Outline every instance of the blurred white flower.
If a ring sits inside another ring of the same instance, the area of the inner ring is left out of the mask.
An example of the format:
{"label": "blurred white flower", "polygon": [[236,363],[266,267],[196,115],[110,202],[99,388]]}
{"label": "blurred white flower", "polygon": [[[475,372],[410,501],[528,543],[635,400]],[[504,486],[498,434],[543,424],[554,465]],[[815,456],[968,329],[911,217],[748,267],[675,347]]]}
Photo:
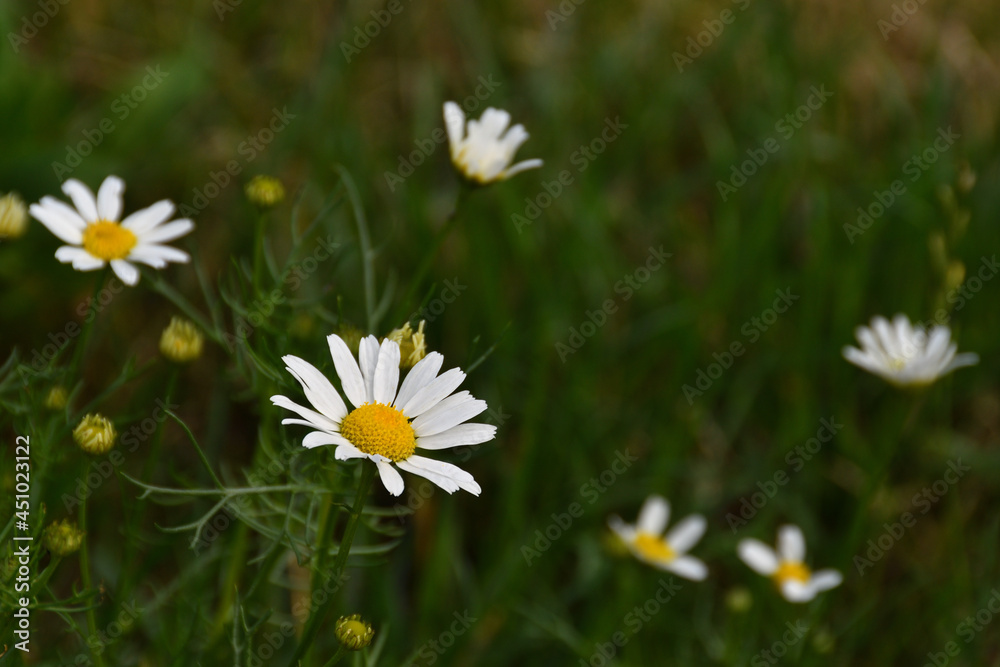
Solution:
{"label": "blurred white flower", "polygon": [[778,531],[777,552],[758,540],[751,538],[741,540],[738,545],[738,555],[750,568],[763,575],[772,577],[777,585],[782,595],[790,602],[809,602],[819,593],[834,588],[842,582],[842,576],[837,570],[827,569],[812,573],[804,563],[805,553],[805,541],[800,529],[793,525],[784,525]]}
{"label": "blurred white flower", "polygon": [[637,558],[649,564],[691,580],[699,581],[707,578],[707,568],[702,561],[686,554],[702,537],[706,528],[706,519],[700,515],[691,515],[679,522],[664,536],[670,513],[670,503],[661,496],[653,495],[644,502],[635,526],[624,523],[617,515],[609,519],[609,526]]}
{"label": "blurred white flower", "polygon": [[355,407],[350,410],[329,380],[314,366],[296,356],[283,357],[289,371],[302,386],[307,398],[315,410],[302,406],[281,395],[271,396],[271,403],[297,413],[302,419],[284,419],[282,424],[300,424],[316,429],[304,437],[303,446],[311,448],[323,445],[336,445],[335,459],[366,458],[374,462],[386,489],[395,497],[402,493],[405,483],[396,468],[424,477],[449,493],[461,488],[477,496],[482,491],[471,474],[450,463],[416,455],[415,449],[437,450],[485,442],[495,438],[496,426],[465,422],[487,409],[486,403],[471,396],[468,391],[452,394],[467,376],[457,367],[438,375],[444,357],[436,352],[429,353],[410,370],[400,386],[400,345],[389,338],[380,343],[373,335],[361,339],[359,346],[360,367],[344,340],[335,334],[327,338],[334,364],[346,397]]}
{"label": "blurred white flower", "polygon": [[62,263],[72,263],[74,270],[89,271],[102,268],[109,262],[116,275],[127,285],[136,285],[141,274],[132,262],[141,262],[158,269],[164,268],[168,262],[189,262],[189,254],[161,243],[179,238],[194,228],[192,220],[182,219],[167,222],[175,210],[170,200],[162,200],[147,208],[134,212],[119,223],[123,207],[124,182],[116,176],[108,176],[102,184],[96,197],[88,187],[76,179],[68,179],[61,188],[74,204],[74,208],[59,200],[48,196],[30,207],[31,214],[59,238],[68,244],[57,249],[55,256]]}
{"label": "blurred white flower", "polygon": [[905,315],[897,314],[891,323],[882,316],[874,316],[871,321],[871,327],[859,326],[856,330],[856,336],[861,345],[861,349],[845,346],[842,353],[846,360],[898,386],[922,386],[931,384],[940,377],[958,368],[979,363],[978,355],[971,353],[956,354],[957,346],[949,341],[951,336],[948,326],[941,325],[934,326],[929,334],[922,328],[913,326]]}
{"label": "blurred white flower", "polygon": [[542,159],[532,159],[510,165],[518,148],[530,137],[521,124],[508,128],[511,118],[508,112],[488,107],[479,120],[470,120],[466,126],[466,117],[459,105],[451,101],[444,103],[444,116],[449,140],[452,163],[465,178],[481,185],[507,179],[521,171],[542,166]]}

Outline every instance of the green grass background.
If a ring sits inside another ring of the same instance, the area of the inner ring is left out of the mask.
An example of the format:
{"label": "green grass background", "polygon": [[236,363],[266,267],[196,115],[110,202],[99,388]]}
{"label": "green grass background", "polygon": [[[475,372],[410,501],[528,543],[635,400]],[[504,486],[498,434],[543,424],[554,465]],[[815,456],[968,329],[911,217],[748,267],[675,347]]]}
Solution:
{"label": "green grass background", "polygon": [[[242,2],[220,16],[211,3],[71,0],[18,52],[0,47],[0,191],[18,191],[29,203],[60,191],[52,166],[108,116],[116,127],[71,174],[95,188],[108,173],[126,179],[126,211],[166,198],[185,205],[233,158],[245,169],[195,216],[196,231],[176,244],[191,251],[210,282],[224,279],[233,255],[250,255],[256,215],[241,193],[249,174],[280,176],[291,193],[267,227],[277,257],[288,254],[293,198],[311,216],[338,183],[336,164],[354,176],[376,247],[379,288],[396,278],[382,335],[453,280],[467,287],[427,328],[429,346],[463,369],[497,345],[464,385],[504,417],[497,437],[462,463],[483,486],[482,497],[434,491],[402,525],[397,547],[354,570],[334,613],[361,612],[386,638],[378,664],[433,664],[421,648],[448,630],[456,611],[478,619],[433,661],[446,665],[600,665],[594,648],[622,630],[629,640],[614,658],[621,665],[747,665],[781,638],[786,623],[804,620],[812,629],[782,660],[789,665],[922,665],[953,640],[962,651],[948,665],[1000,665],[1000,617],[966,643],[956,628],[1000,587],[1000,397],[996,380],[999,281],[989,280],[950,320],[961,351],[979,352],[981,363],[938,382],[919,400],[844,362],[840,350],[875,313],[928,320],[946,300],[946,262],[964,262],[969,277],[998,249],[1000,56],[998,9],[990,2],[927,3],[884,39],[878,23],[892,15],[893,3],[691,2],[584,2],[551,28],[558,2],[409,3],[348,64],[342,49],[385,3]],[[136,521],[136,488],[116,476],[90,499],[92,567],[106,589],[96,617],[103,628],[133,599],[146,610],[107,651],[111,665],[250,664],[234,655],[233,636],[254,649],[289,615],[291,570],[277,565],[268,584],[244,601],[247,626],[271,614],[254,633],[233,632],[233,595],[244,595],[258,565],[246,562],[268,546],[251,531],[230,526],[205,555],[187,549],[187,537],[157,529],[194,520],[208,505],[148,506]],[[402,300],[459,190],[443,144],[394,191],[384,178],[442,123],[441,103],[473,95],[481,76],[501,83],[484,103],[509,110],[532,134],[518,157],[543,157],[545,167],[472,193],[414,300]],[[291,451],[305,433],[299,426],[279,430],[267,390],[302,398],[297,387],[249,384],[223,349],[211,345],[200,362],[179,374],[176,403],[220,474],[235,485],[258,455],[258,423]],[[0,246],[0,340],[28,357],[77,314],[97,279],[53,260],[57,239],[34,221],[26,237]],[[255,350],[276,367],[287,352],[324,364],[330,312],[364,325],[361,267],[351,211],[342,205],[322,224],[342,245],[254,340]],[[630,521],[651,492],[671,498],[675,516],[703,512],[711,527],[693,553],[709,563],[710,579],[688,583],[635,633],[627,614],[653,596],[664,574],[618,553],[608,538],[607,517],[616,513]],[[101,313],[77,406],[109,385],[128,359],[155,360],[158,335],[176,310],[144,281]],[[783,521],[803,526],[813,566],[840,568],[845,583],[808,605],[790,605],[734,556],[738,538],[753,536],[770,543]],[[125,472],[167,486],[208,486],[208,479],[178,424],[167,422],[156,461],[145,446],[126,458]],[[862,577],[851,561],[958,458],[972,468]],[[725,518],[767,480],[831,417],[844,427],[735,536]],[[60,499],[83,464],[64,428],[35,446],[53,465],[34,483],[51,519],[65,516]],[[106,409],[124,429],[146,417],[171,373],[156,361],[146,374],[112,393]],[[33,618],[36,648],[23,664],[69,665],[85,646],[54,611]],[[2,449],[11,462],[14,435],[38,428],[46,384],[7,384],[8,399],[30,407],[5,419]],[[771,136],[781,148],[724,202],[716,184]],[[842,229],[898,178],[907,190],[852,244]],[[692,404],[682,390],[737,340],[747,351]],[[618,308],[581,348],[561,361],[556,347],[609,298]],[[904,164],[950,126],[961,137],[914,182],[903,173]],[[576,501],[585,512],[528,566],[522,549]],[[673,56],[727,8],[735,19],[680,73]],[[614,286],[644,263],[651,245],[673,255],[627,302]],[[801,298],[751,345],[742,327],[769,308],[779,287]],[[814,85],[834,93],[789,139],[781,138],[774,125],[807,101]],[[518,229],[513,218],[565,169],[573,179],[536,220]],[[275,107],[296,117],[249,163],[237,147],[268,124]],[[581,173],[573,153],[599,136],[608,118],[628,125]],[[123,119],[114,101],[141,83],[150,66],[170,74]],[[639,459],[595,498],[581,489],[627,450]],[[897,453],[856,534],[851,526],[881,455]],[[0,34],[16,33],[40,5],[17,0],[0,7]],[[189,265],[168,268],[166,281],[200,305],[197,272]],[[80,587],[72,556],[51,585],[62,596]],[[753,601],[747,612],[726,605],[727,596],[744,587]],[[395,500],[377,486],[372,502],[392,512]],[[917,400],[923,401],[909,429],[901,426]],[[337,645],[325,631],[323,653]],[[406,476],[408,495],[421,481]],[[12,489],[12,462],[2,475]]]}

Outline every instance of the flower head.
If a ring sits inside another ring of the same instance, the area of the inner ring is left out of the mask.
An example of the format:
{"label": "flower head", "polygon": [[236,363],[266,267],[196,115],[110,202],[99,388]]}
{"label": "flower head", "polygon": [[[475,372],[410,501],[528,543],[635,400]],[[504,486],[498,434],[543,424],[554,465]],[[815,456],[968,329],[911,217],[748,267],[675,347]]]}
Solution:
{"label": "flower head", "polygon": [[808,602],[821,592],[838,586],[842,580],[842,576],[837,570],[827,569],[812,573],[804,563],[805,553],[805,541],[800,529],[793,525],[786,525],[779,528],[776,552],[760,541],[752,538],[741,540],[738,545],[738,555],[750,568],[763,575],[772,577],[784,597],[791,602]]}
{"label": "flower head", "polygon": [[46,547],[54,554],[61,557],[71,554],[80,548],[85,532],[79,529],[77,525],[63,519],[50,524],[44,531],[43,540]]}
{"label": "flower head", "polygon": [[708,569],[702,561],[685,553],[701,539],[706,529],[706,519],[700,515],[691,515],[682,520],[664,536],[670,513],[670,503],[660,496],[652,495],[643,503],[636,526],[625,524],[618,516],[611,516],[609,526],[637,558],[655,567],[672,572],[682,577],[697,581],[706,579]]}
{"label": "flower head", "polygon": [[15,193],[10,193],[0,198],[0,239],[6,238],[11,239],[20,237],[25,233],[28,219],[27,209],[23,200]]}
{"label": "flower head", "polygon": [[68,399],[68,395],[65,388],[61,386],[55,386],[51,388],[46,396],[44,404],[46,408],[56,411],[61,410],[65,407]]}
{"label": "flower head", "polygon": [[444,356],[433,351],[412,368],[400,385],[400,345],[388,338],[380,344],[373,335],[360,340],[358,364],[342,337],[335,334],[327,337],[334,364],[346,397],[355,408],[350,409],[327,378],[308,362],[291,355],[283,357],[289,371],[303,387],[306,397],[315,409],[304,407],[281,395],[271,396],[272,403],[297,413],[303,419],[284,419],[282,424],[300,424],[316,429],[304,437],[303,445],[308,448],[324,445],[336,445],[336,459],[367,458],[374,462],[384,485],[392,495],[401,495],[405,483],[396,468],[424,477],[451,494],[460,488],[478,496],[482,490],[470,474],[454,465],[415,454],[416,449],[436,450],[485,442],[495,437],[496,426],[464,422],[486,410],[486,402],[474,399],[467,391],[453,394],[466,375],[457,367],[438,375]]}
{"label": "flower head", "polygon": [[400,328],[395,329],[388,334],[387,339],[392,340],[399,344],[401,352],[400,368],[404,369],[410,368],[426,356],[427,351],[424,333],[425,321],[421,320],[418,326],[418,330],[414,333],[408,322]]}
{"label": "flower head", "polygon": [[196,359],[201,355],[204,338],[202,334],[192,322],[175,316],[162,334],[159,345],[161,353],[168,359],[177,363],[186,363]]}
{"label": "flower head", "polygon": [[882,316],[874,316],[871,321],[871,327],[859,326],[856,330],[856,336],[861,345],[862,350],[846,345],[842,353],[846,360],[900,387],[929,385],[942,376],[958,368],[978,363],[978,355],[971,353],[956,354],[957,346],[950,342],[950,329],[945,325],[934,326],[929,334],[920,326],[914,327],[905,315],[897,314],[891,323]]}
{"label": "flower head", "polygon": [[466,126],[466,116],[458,104],[449,101],[444,104],[444,115],[449,141],[452,162],[463,177],[479,185],[505,180],[522,171],[542,166],[542,160],[534,159],[523,161],[511,166],[514,155],[529,136],[521,124],[508,128],[511,118],[508,112],[488,107],[479,120],[470,120]]}
{"label": "flower head", "polygon": [[60,262],[72,264],[74,270],[89,271],[102,268],[108,263],[119,278],[128,285],[138,284],[140,273],[132,262],[140,262],[158,269],[164,268],[168,262],[189,262],[187,253],[162,243],[179,238],[194,229],[193,222],[187,218],[166,222],[174,212],[174,205],[167,199],[131,214],[119,222],[123,207],[124,182],[116,176],[107,176],[95,197],[88,187],[76,179],[68,179],[61,187],[74,203],[74,208],[52,197],[43,197],[40,202],[30,206],[30,213],[66,244],[56,250],[55,256]]}
{"label": "flower head", "polygon": [[364,621],[359,614],[351,614],[353,615],[338,618],[335,627],[335,634],[339,642],[346,648],[350,650],[359,650],[368,646],[374,635],[374,631],[370,624]]}
{"label": "flower head", "polygon": [[97,455],[104,454],[112,449],[117,437],[117,433],[112,423],[106,418],[98,414],[87,414],[73,431],[74,439],[81,449],[90,454]]}
{"label": "flower head", "polygon": [[250,180],[245,187],[245,193],[250,202],[261,208],[269,208],[274,206],[283,201],[285,196],[285,190],[281,181],[273,177],[262,175],[257,175]]}

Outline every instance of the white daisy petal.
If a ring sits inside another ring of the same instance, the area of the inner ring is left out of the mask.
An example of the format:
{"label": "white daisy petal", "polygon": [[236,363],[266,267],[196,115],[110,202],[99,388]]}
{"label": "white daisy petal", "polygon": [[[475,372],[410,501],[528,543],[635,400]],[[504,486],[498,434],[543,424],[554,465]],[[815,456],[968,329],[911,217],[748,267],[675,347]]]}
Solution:
{"label": "white daisy petal", "polygon": [[113,271],[126,285],[133,286],[139,282],[140,274],[138,269],[132,264],[124,260],[111,260],[110,264]]}
{"label": "white daisy petal", "polygon": [[774,574],[777,570],[779,565],[777,556],[773,550],[761,541],[752,538],[748,538],[740,541],[737,548],[740,559],[752,569],[760,574],[767,576]]}
{"label": "white daisy petal", "polygon": [[122,212],[123,206],[122,196],[125,188],[125,183],[121,179],[115,176],[107,176],[100,187],[97,196],[97,213],[100,219],[107,221],[118,221]]}
{"label": "white daisy petal", "polygon": [[96,200],[91,190],[79,180],[70,178],[62,184],[62,189],[65,194],[70,197],[81,216],[88,222],[96,222],[99,218]]}
{"label": "white daisy petal", "polygon": [[660,495],[651,495],[646,500],[640,510],[637,525],[638,531],[658,536],[662,534],[669,520],[670,510],[670,503]]}
{"label": "white daisy petal", "polygon": [[782,594],[789,602],[800,603],[808,602],[814,598],[816,593],[810,585],[794,579],[789,579],[781,583],[780,588]]}
{"label": "white daisy petal", "polygon": [[708,569],[704,562],[694,557],[686,555],[680,555],[670,561],[659,563],[658,566],[665,570],[670,571],[684,578],[694,581],[701,581],[707,578],[708,574]]}
{"label": "white daisy petal", "polygon": [[841,584],[843,580],[841,573],[835,570],[829,569],[814,572],[808,584],[814,594],[835,588]]}
{"label": "white daisy petal", "polygon": [[805,558],[805,540],[801,529],[794,525],[784,525],[779,528],[777,543],[777,552],[781,560],[799,563],[803,562]]}
{"label": "white daisy petal", "polygon": [[[429,479],[435,481],[424,473],[429,473],[433,475],[451,480],[461,488],[477,496],[481,494],[481,489],[470,473],[452,464],[420,456],[414,455],[405,460],[406,468],[416,474],[421,474]],[[396,463],[402,467],[404,461],[400,461]],[[415,472],[415,470],[424,471],[421,473]]]}
{"label": "white daisy petal", "polygon": [[32,204],[29,208],[31,215],[44,225],[55,236],[66,243],[79,246],[83,240],[82,231],[71,218],[50,207],[46,207],[39,204]]}
{"label": "white daisy petal", "polygon": [[361,339],[359,346],[359,357],[358,361],[365,388],[366,404],[374,401],[374,376],[379,354],[379,345],[377,339],[370,335]]}
{"label": "white daisy petal", "polygon": [[135,261],[143,261],[147,264],[146,258],[150,258],[154,261],[170,261],[180,263],[186,263],[190,260],[190,256],[185,252],[169,246],[152,244],[148,245],[144,245],[140,244],[130,252],[129,259],[133,259],[133,256],[138,254],[143,259],[135,259]]}
{"label": "white daisy petal", "polygon": [[367,402],[365,384],[358,365],[345,342],[335,333],[327,337],[332,358],[346,397],[356,408]]}
{"label": "white daisy petal", "polygon": [[444,398],[449,395],[464,381],[466,374],[458,368],[453,368],[437,377],[416,392],[406,403],[400,406],[397,400],[397,405],[409,418],[415,418],[436,405]]}
{"label": "white daisy petal", "polygon": [[417,435],[416,444],[418,448],[430,450],[440,450],[459,446],[479,444],[493,439],[496,435],[497,427],[493,425],[479,424],[461,424],[437,434],[427,436]]}
{"label": "white daisy petal", "polygon": [[53,197],[49,196],[43,196],[38,205],[49,210],[53,213],[62,218],[64,222],[67,222],[81,231],[85,230],[89,223],[84,220],[76,209]]}
{"label": "white daisy petal", "polygon": [[80,271],[89,271],[99,269],[105,266],[106,263],[102,260],[94,257],[81,248],[74,246],[62,246],[56,250],[55,256],[61,263],[72,263],[73,268]]}
{"label": "white daisy petal", "polygon": [[161,200],[148,207],[132,213],[121,222],[121,226],[140,237],[170,218],[175,208],[173,203],[168,200]]}
{"label": "white daisy petal", "polygon": [[298,414],[305,419],[311,425],[315,428],[331,432],[335,432],[339,431],[339,424],[327,417],[315,411],[300,405],[285,396],[280,395],[270,396],[271,402],[275,405],[292,411]]}
{"label": "white daisy petal", "polygon": [[344,445],[338,446],[334,454],[335,459],[340,460],[348,460],[358,458],[369,458],[368,455],[349,444]]}
{"label": "white daisy petal", "polygon": [[503,180],[506,180],[519,173],[531,169],[540,168],[545,163],[540,159],[529,159],[515,164],[502,172]]}
{"label": "white daisy petal", "polygon": [[451,494],[461,489],[461,486],[457,482],[449,477],[441,475],[435,472],[420,468],[411,464],[406,460],[402,460],[396,463],[400,469],[422,477],[430,481],[440,488]]}
{"label": "white daisy petal", "polygon": [[393,405],[399,380],[400,348],[397,342],[386,339],[379,348],[377,364],[375,368],[373,382],[373,398],[375,402],[387,405]]}
{"label": "white daisy petal", "polygon": [[608,518],[608,526],[624,543],[629,544],[635,540],[636,532],[634,527],[624,522],[620,517],[614,515]]}
{"label": "white daisy petal", "polygon": [[298,380],[304,391],[309,402],[321,413],[334,422],[338,423],[349,413],[346,406],[339,394],[330,382],[317,368],[298,357],[291,355],[282,357],[292,375]]}
{"label": "white daisy petal", "polygon": [[691,515],[677,523],[667,534],[665,539],[673,551],[679,554],[685,553],[699,541],[704,534],[707,526],[706,517],[699,515]]}
{"label": "white daisy petal", "polygon": [[466,390],[442,400],[435,406],[414,419],[411,426],[418,437],[430,436],[444,432],[482,413],[487,407],[485,401],[474,399]]}
{"label": "white daisy petal", "polygon": [[422,389],[436,377],[443,363],[443,356],[436,352],[430,352],[412,368],[404,379],[394,402],[394,406],[403,406],[411,399],[416,392]]}
{"label": "white daisy petal", "polygon": [[312,449],[319,446],[334,445],[353,447],[343,436],[322,431],[314,431],[305,436],[302,443],[304,447]]}
{"label": "white daisy petal", "polygon": [[152,249],[156,246],[151,246],[147,247],[138,247],[133,249],[129,254],[129,260],[135,262],[143,263],[157,269],[161,269],[166,267],[168,263],[167,259],[163,257],[163,254]]}
{"label": "white daisy petal", "polygon": [[463,177],[476,183],[483,184],[506,179],[523,170],[541,166],[541,161],[536,159],[523,161],[511,166],[515,153],[529,136],[523,126],[519,124],[509,128],[511,118],[508,112],[491,107],[486,109],[479,120],[469,120],[466,124],[464,114],[454,102],[448,102],[443,106],[452,163]]}
{"label": "white daisy petal", "polygon": [[382,461],[377,461],[376,464],[381,479],[385,487],[392,496],[400,496],[404,488],[404,483],[402,477],[396,469],[389,463]]}
{"label": "white daisy petal", "polygon": [[179,219],[158,226],[151,230],[143,233],[141,241],[143,244],[164,243],[174,240],[188,233],[194,229],[194,223],[188,219]]}

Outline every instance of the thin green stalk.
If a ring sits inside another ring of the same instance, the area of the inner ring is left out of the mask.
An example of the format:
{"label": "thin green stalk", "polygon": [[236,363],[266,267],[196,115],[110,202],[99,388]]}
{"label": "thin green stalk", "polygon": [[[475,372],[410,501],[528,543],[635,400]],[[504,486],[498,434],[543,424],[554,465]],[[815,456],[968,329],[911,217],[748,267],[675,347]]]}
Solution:
{"label": "thin green stalk", "polygon": [[[361,475],[355,500],[342,538],[339,545],[335,561],[325,582],[339,579],[345,567],[365,502],[375,476],[377,468],[372,461],[362,461]],[[291,660],[288,664],[289,667],[297,667],[310,648],[322,622],[333,603],[335,596],[329,595],[324,602],[310,616],[301,639]],[[329,542],[329,538],[322,538],[324,546]]]}
{"label": "thin green stalk", "polygon": [[73,356],[70,364],[71,372],[74,377],[80,375],[80,366],[86,349],[88,345],[97,315],[97,305],[99,301],[99,296],[105,282],[107,275],[107,269],[101,271],[99,277],[95,283],[92,295],[79,339],[75,347]]}
{"label": "thin green stalk", "polygon": [[[87,499],[86,497],[80,502],[78,513],[78,525],[84,535],[81,542],[80,553],[81,579],[85,590],[92,590],[89,556],[89,543],[86,518]],[[86,612],[87,622],[91,636],[95,635],[97,631],[95,605],[90,604]],[[103,652],[92,651],[93,656],[97,667],[105,667]]]}
{"label": "thin green stalk", "polygon": [[344,645],[340,645],[337,651],[331,659],[326,663],[325,663],[324,667],[333,667],[345,654],[347,650]]}
{"label": "thin green stalk", "polygon": [[263,256],[264,231],[267,219],[267,214],[263,211],[258,211],[258,215],[255,228],[252,281],[253,288],[255,295],[260,292],[261,279],[260,274]]}
{"label": "thin green stalk", "polygon": [[378,326],[376,291],[374,271],[374,254],[367,222],[357,189],[348,172],[340,165],[335,165],[335,169],[343,182],[353,210],[358,229],[359,243],[361,251],[367,325],[368,333],[374,335]]}

